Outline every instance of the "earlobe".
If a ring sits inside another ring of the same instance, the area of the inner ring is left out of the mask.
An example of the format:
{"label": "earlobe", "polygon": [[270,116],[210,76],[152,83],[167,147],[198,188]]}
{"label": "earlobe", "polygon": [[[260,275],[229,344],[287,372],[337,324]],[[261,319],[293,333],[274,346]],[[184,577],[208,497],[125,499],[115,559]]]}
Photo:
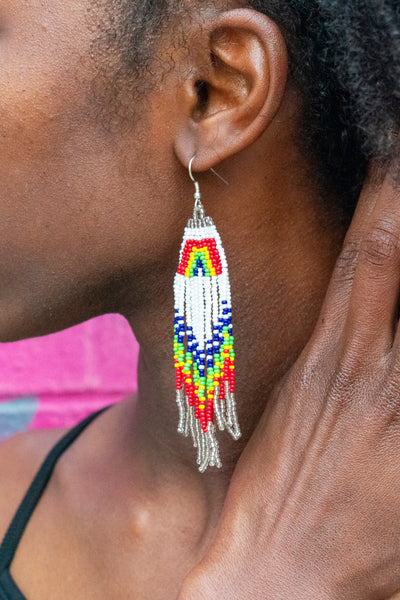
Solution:
{"label": "earlobe", "polygon": [[175,141],[175,153],[186,168],[190,159],[196,154],[193,169],[198,171],[207,170],[226,158],[239,152],[256,140],[270,124],[278,112],[285,91],[288,66],[286,45],[278,27],[271,19],[259,12],[251,9],[234,9],[222,13],[207,26],[203,27],[203,35],[208,35],[208,43],[204,45],[207,56],[202,58],[207,62],[207,67],[196,65],[196,79],[186,80],[181,90],[181,100],[187,107],[185,119]]}

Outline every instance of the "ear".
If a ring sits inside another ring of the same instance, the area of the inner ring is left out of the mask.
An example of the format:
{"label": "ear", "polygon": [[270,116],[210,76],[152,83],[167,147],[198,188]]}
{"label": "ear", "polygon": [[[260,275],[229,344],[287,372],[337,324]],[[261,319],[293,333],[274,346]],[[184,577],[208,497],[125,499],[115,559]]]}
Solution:
{"label": "ear", "polygon": [[261,135],[274,118],[281,104],[286,84],[288,65],[286,45],[277,25],[265,15],[252,9],[241,8],[223,12],[202,28],[202,35],[207,36],[196,55],[199,64],[190,65],[192,77],[186,80],[180,90],[178,100],[182,114],[187,115],[176,137],[174,149],[177,156],[187,169],[191,158],[196,155],[192,165],[193,171],[207,170],[219,162],[247,147]]}

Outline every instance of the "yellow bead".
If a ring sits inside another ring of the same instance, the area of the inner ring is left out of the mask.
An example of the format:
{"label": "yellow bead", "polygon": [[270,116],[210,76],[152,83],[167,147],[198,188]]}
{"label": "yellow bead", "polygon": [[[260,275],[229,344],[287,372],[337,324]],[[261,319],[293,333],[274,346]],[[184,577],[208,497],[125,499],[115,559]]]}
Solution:
{"label": "yellow bead", "polygon": [[205,405],[199,405],[199,409],[202,410],[204,410],[205,409]]}

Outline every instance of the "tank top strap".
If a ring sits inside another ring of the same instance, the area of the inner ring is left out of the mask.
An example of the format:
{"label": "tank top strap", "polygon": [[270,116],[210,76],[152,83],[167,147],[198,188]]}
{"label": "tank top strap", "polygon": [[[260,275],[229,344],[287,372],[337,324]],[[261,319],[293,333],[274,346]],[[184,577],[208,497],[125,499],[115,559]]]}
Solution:
{"label": "tank top strap", "polygon": [[31,483],[10,524],[0,547],[0,573],[5,569],[9,568],[14,556],[21,538],[29,520],[48,483],[59,458],[62,454],[74,441],[85,428],[99,415],[112,405],[108,405],[91,414],[74,426],[54,445],[45,458]]}

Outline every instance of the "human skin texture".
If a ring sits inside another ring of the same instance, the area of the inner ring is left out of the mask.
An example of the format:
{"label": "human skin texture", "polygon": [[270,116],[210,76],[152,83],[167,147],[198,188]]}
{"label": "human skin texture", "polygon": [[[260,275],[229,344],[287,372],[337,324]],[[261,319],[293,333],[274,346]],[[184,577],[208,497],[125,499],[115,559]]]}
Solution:
{"label": "human skin texture", "polygon": [[238,462],[230,484],[216,535],[204,558],[188,577],[179,600],[202,600],[208,598],[315,598],[358,600],[400,597],[399,546],[399,463],[398,458],[399,426],[398,389],[400,372],[399,357],[398,291],[400,282],[399,214],[396,205],[399,193],[397,164],[384,173],[376,164],[371,170],[334,271],[315,330],[300,357],[275,389],[264,414]]}
{"label": "human skin texture", "polygon": [[[287,53],[281,33],[271,20],[255,11],[235,8],[217,13],[209,10],[185,24],[191,51],[179,47],[168,29],[158,39],[152,73],[157,83],[145,96],[132,96],[132,123],[121,127],[110,101],[107,76],[118,63],[117,52],[97,56],[94,49],[93,6],[87,2],[26,2],[10,0],[1,5],[0,140],[2,159],[0,163],[0,341],[6,342],[55,332],[103,313],[119,312],[128,320],[140,344],[138,398],[128,398],[99,417],[60,460],[52,480],[25,533],[11,570],[29,599],[104,598],[175,599],[184,581],[204,556],[214,536],[235,467],[276,389],[301,353],[313,331],[348,224],[331,198],[321,198],[314,167],[295,144],[303,99],[287,78]],[[186,169],[194,154],[193,171],[200,184],[205,208],[220,232],[230,269],[236,351],[238,413],[243,435],[237,443],[222,435],[220,443],[223,468],[199,474],[190,442],[176,433],[177,422],[172,347],[173,323],[173,282],[183,230],[192,211],[194,187]],[[21,452],[11,440],[2,455],[35,456],[30,438]],[[248,468],[261,473],[271,458],[266,451],[262,460],[249,461]],[[157,79],[159,64],[168,55],[172,66]],[[200,101],[197,81],[207,82],[207,101]],[[210,169],[215,168],[230,184],[226,187]],[[13,511],[3,500],[4,516]],[[276,430],[268,443],[280,440]],[[99,9],[97,19],[110,18]],[[249,499],[245,489],[242,511]],[[103,119],[108,109],[113,119]],[[314,399],[307,399],[310,412]],[[303,416],[296,423],[301,430]]]}

